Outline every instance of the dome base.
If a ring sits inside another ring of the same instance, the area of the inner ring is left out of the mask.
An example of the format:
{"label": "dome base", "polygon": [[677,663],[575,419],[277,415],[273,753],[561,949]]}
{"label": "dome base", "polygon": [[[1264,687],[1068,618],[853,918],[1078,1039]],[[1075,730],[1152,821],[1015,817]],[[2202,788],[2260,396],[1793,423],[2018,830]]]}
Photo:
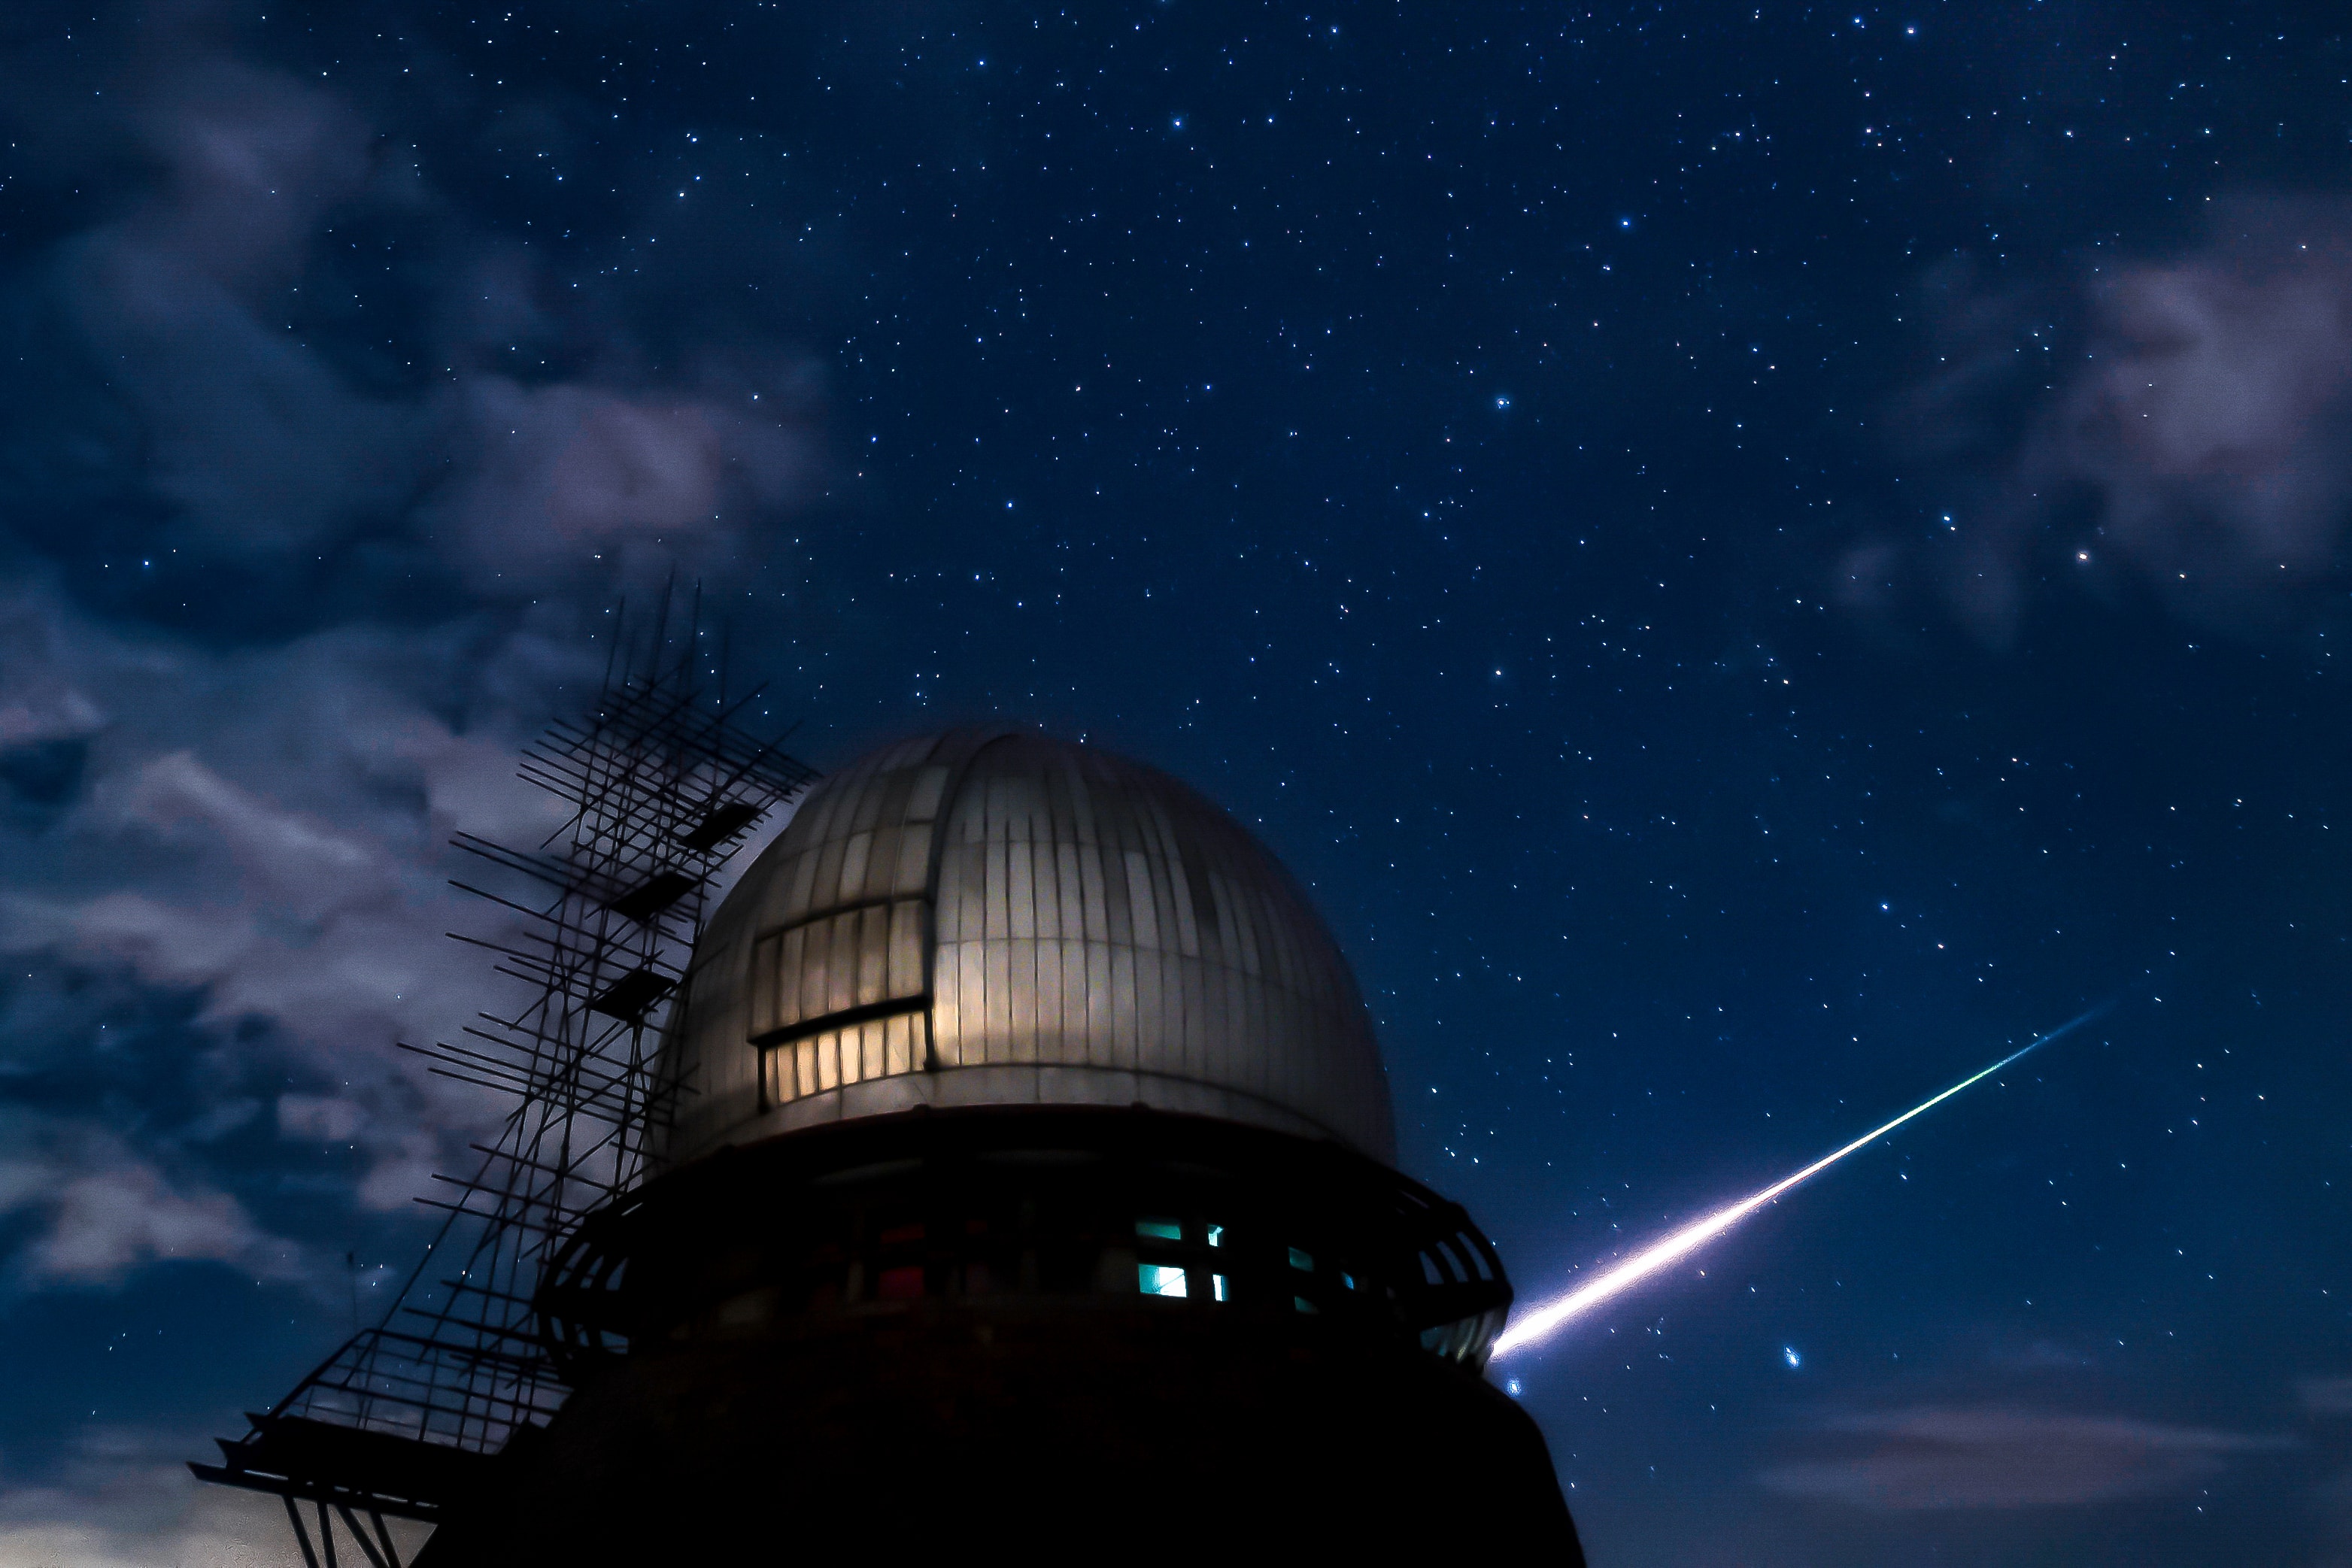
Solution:
{"label": "dome base", "polygon": [[822,1125],[717,1154],[658,1178],[586,1220],[556,1251],[537,1298],[545,1333],[574,1385],[594,1379],[614,1358],[685,1343],[803,1332],[834,1317],[901,1314],[926,1301],[1090,1312],[1131,1306],[1147,1295],[1153,1312],[1205,1318],[1275,1336],[1339,1328],[1479,1368],[1511,1297],[1498,1257],[1462,1208],[1385,1166],[1342,1146],[1207,1117],[1060,1105],[917,1112]]}
{"label": "dome base", "polygon": [[1541,1436],[1525,1412],[1482,1379],[1429,1355],[1344,1335],[1267,1338],[1203,1316],[1158,1312],[1143,1303],[1109,1312],[938,1305],[886,1318],[839,1319],[806,1337],[694,1345],[634,1359],[576,1396],[548,1430],[509,1453],[496,1495],[452,1516],[417,1568],[780,1560],[785,1553],[835,1544],[887,1562],[930,1551],[1047,1562],[1252,1556],[1269,1545],[1399,1562],[1402,1551],[1509,1542],[1550,1563],[1581,1565],[1582,1556]]}
{"label": "dome base", "polygon": [[723,1561],[829,1543],[898,1560],[916,1550],[1024,1552],[1046,1561],[1221,1552],[1269,1543],[1394,1557],[1401,1542],[1451,1552],[1479,1539],[1536,1546],[1553,1563],[1582,1561],[1540,1433],[1479,1371],[1510,1299],[1499,1261],[1461,1207],[1340,1145],[1147,1108],[993,1107],[881,1117],[808,1129],[696,1161],[589,1218],[559,1251],[538,1299],[543,1325],[576,1391],[551,1423],[510,1443],[495,1480],[454,1511],[418,1566]]}

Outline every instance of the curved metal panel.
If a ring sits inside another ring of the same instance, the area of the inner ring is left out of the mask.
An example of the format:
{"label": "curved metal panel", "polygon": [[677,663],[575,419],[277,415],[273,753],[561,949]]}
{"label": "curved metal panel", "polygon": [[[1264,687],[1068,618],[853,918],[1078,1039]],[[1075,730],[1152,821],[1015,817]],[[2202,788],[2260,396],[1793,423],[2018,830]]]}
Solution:
{"label": "curved metal panel", "polygon": [[664,1164],[812,1124],[931,1105],[1004,1103],[1148,1104],[1334,1138],[1386,1160],[1394,1156],[1388,1090],[1362,1001],[1344,959],[1297,884],[1248,832],[1187,786],[1121,758],[1025,733],[964,729],[886,747],[821,784],[710,922],[664,1057],[684,1088]]}

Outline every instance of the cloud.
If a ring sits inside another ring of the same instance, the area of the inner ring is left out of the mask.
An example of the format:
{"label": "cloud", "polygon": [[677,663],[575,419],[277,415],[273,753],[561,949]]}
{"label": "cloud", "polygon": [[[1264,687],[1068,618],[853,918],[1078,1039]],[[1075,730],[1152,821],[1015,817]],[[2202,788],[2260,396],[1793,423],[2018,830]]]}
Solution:
{"label": "cloud", "polygon": [[258,1494],[238,1494],[234,1500],[207,1497],[192,1500],[180,1517],[158,1530],[118,1530],[94,1525],[74,1517],[80,1500],[55,1499],[55,1517],[0,1525],[0,1568],[286,1568],[292,1547],[280,1503]]}
{"label": "cloud", "polygon": [[165,172],[153,194],[124,221],[122,230],[150,250],[166,255],[226,283],[281,280],[297,271],[321,220],[367,185],[374,159],[370,129],[350,105],[314,85],[215,54],[197,54],[154,76],[130,120],[142,149]]}
{"label": "cloud", "polygon": [[1917,292],[1935,335],[1935,362],[1907,390],[1892,414],[1902,461],[1940,497],[1926,538],[1878,535],[1855,541],[1839,568],[1838,587],[1849,604],[1885,609],[1924,587],[1989,643],[2007,643],[2041,593],[2079,591],[2107,599],[2143,597],[2200,626],[2261,635],[2308,615],[2314,595],[2342,580],[2352,506],[2352,206],[2337,202],[2251,200],[2218,204],[2205,238],[2179,256],[2104,266],[2061,283],[1999,288],[1960,258],[1937,268]]}
{"label": "cloud", "polygon": [[[257,606],[300,620],[302,605],[346,611],[372,587],[445,602],[583,601],[770,549],[754,526],[812,495],[821,477],[812,359],[775,334],[714,320],[705,341],[675,342],[675,325],[618,281],[574,256],[568,277],[525,225],[433,187],[414,138],[443,128],[398,122],[419,112],[415,77],[375,103],[232,57],[226,29],[197,7],[122,43],[127,58],[90,101],[125,106],[111,119],[84,104],[50,103],[55,122],[24,125],[24,152],[39,176],[111,184],[104,219],[58,239],[14,291],[20,363],[0,465],[22,535],[64,559],[101,552],[242,573]],[[561,115],[541,112],[532,136],[546,146],[570,141]],[[94,159],[93,144],[142,174],[133,181]],[[302,595],[294,585],[341,579],[342,593]],[[26,82],[26,105],[57,97]]]}
{"label": "cloud", "polygon": [[260,1278],[294,1279],[301,1275],[299,1249],[290,1242],[264,1234],[232,1196],[198,1185],[177,1185],[112,1134],[89,1124],[19,1114],[0,1119],[9,1154],[0,1164],[0,1217],[30,1214],[37,1221],[37,1239],[18,1261],[23,1283],[116,1284],[143,1264],[163,1261],[208,1261],[234,1265]]}
{"label": "cloud", "polygon": [[478,582],[544,582],[551,572],[628,578],[626,563],[656,552],[663,562],[707,563],[740,543],[740,520],[801,497],[816,468],[814,446],[798,413],[802,376],[787,365],[764,379],[768,391],[709,381],[689,392],[652,390],[634,394],[573,383],[530,387],[492,374],[472,378],[456,394],[457,420],[478,455],[471,476],[436,512],[453,523],[450,541]]}
{"label": "cloud", "polygon": [[286,290],[298,284],[325,217],[366,197],[374,138],[351,105],[290,78],[204,54],[146,75],[122,132],[159,177],[116,218],[61,241],[46,267],[46,295],[58,326],[93,368],[102,365],[107,401],[129,418],[91,453],[93,463],[139,476],[142,497],[169,522],[144,529],[146,546],[270,565],[335,544],[362,526],[383,527],[417,478],[416,412],[357,388],[284,320]]}
{"label": "cloud", "polygon": [[103,1167],[73,1176],[49,1196],[54,1211],[49,1231],[35,1250],[31,1263],[37,1274],[84,1282],[110,1282],[121,1280],[133,1266],[154,1260],[211,1260],[238,1264],[260,1257],[272,1274],[287,1271],[237,1204],[225,1194],[201,1191],[192,1197],[172,1189],[153,1168],[116,1155]]}
{"label": "cloud", "polygon": [[378,896],[397,879],[397,871],[380,852],[322,822],[277,808],[224,779],[184,748],[149,760],[131,777],[114,806],[121,823],[152,829],[164,837],[188,836],[225,846],[258,894],[299,907],[313,915],[331,904]]}
{"label": "cloud", "polygon": [[2352,1377],[2307,1378],[2298,1384],[2297,1388],[2304,1409],[2314,1416],[2327,1416],[2352,1415]]}
{"label": "cloud", "polygon": [[[362,72],[316,76],[243,59],[225,14],[199,4],[77,34],[88,51],[64,78],[0,43],[25,183],[93,194],[14,265],[0,316],[19,368],[0,398],[0,948],[24,977],[0,994],[0,1106],[39,1104],[37,1124],[75,1159],[13,1169],[9,1191],[47,1227],[15,1264],[19,1282],[115,1280],[158,1259],[255,1264],[267,1194],[307,1183],[371,1213],[402,1213],[509,1109],[499,1096],[431,1074],[396,1044],[456,1039],[478,1011],[510,1009],[513,986],[446,933],[511,936],[513,921],[448,887],[453,834],[535,844],[562,817],[553,800],[513,778],[516,747],[593,687],[602,652],[585,637],[614,596],[679,575],[743,573],[790,540],[774,524],[822,479],[810,357],[740,309],[702,308],[688,329],[646,266],[600,267],[515,219],[510,193],[436,186],[429,163],[462,183],[464,159],[433,158],[509,122],[449,77],[432,91],[429,27],[407,56],[420,74],[367,87]],[[553,100],[536,109],[535,146],[588,148]]]}
{"label": "cloud", "polygon": [[2022,1346],[1998,1347],[1990,1352],[1987,1358],[1991,1365],[2009,1372],[2069,1371],[2093,1367],[2098,1359],[2090,1353],[2046,1340],[2036,1339]]}
{"label": "cloud", "polygon": [[[300,1561],[278,1499],[266,1495],[196,1483],[181,1462],[205,1444],[199,1434],[100,1428],[86,1432],[37,1479],[16,1473],[0,1474],[0,1568],[294,1568]],[[394,1520],[389,1525],[406,1561],[425,1533],[422,1527]],[[347,1557],[352,1553],[346,1539],[339,1542]]]}
{"label": "cloud", "polygon": [[[10,197],[29,215],[0,272],[0,1306],[29,1291],[119,1291],[125,1312],[160,1312],[142,1270],[210,1268],[293,1287],[256,1333],[290,1366],[343,1331],[352,1250],[412,1262],[431,1172],[465,1170],[509,1102],[428,1072],[395,1042],[456,1039],[478,1011],[511,1011],[516,989],[446,932],[510,936],[505,915],[449,887],[455,833],[536,845],[562,818],[558,803],[513,777],[518,746],[594,691],[612,601],[697,575],[743,588],[793,564],[797,515],[827,481],[816,361],[800,343],[815,321],[793,272],[820,193],[780,191],[718,214],[637,178],[656,157],[559,68],[495,91],[456,56],[475,47],[464,24],[411,6],[268,36],[211,0],[175,1],[67,20],[0,16],[0,112],[11,147]],[[56,1457],[66,1430],[34,1412],[16,1427],[42,1467],[0,1474],[0,1563],[286,1563],[291,1549],[274,1500],[191,1486],[178,1461],[205,1450],[191,1431]]]}
{"label": "cloud", "polygon": [[2167,1491],[2218,1473],[2241,1458],[2293,1448],[2294,1439],[2109,1417],[2072,1416],[2002,1408],[1927,1407],[1842,1416],[1826,1423],[1822,1431],[1866,1443],[1866,1451],[1775,1465],[1758,1478],[1765,1487],[1784,1495],[1878,1511],[2027,1509],[2080,1506]]}
{"label": "cloud", "polygon": [[0,748],[83,738],[102,727],[102,716],[79,692],[67,691],[17,692],[10,701],[0,705]]}
{"label": "cloud", "polygon": [[[357,1145],[367,1164],[356,1194],[368,1207],[403,1207],[451,1144],[486,1126],[502,1109],[474,1090],[427,1075],[396,1043],[450,1038],[507,988],[446,934],[452,926],[495,936],[508,925],[494,910],[447,887],[443,842],[457,831],[535,842],[560,817],[552,800],[514,779],[512,748],[535,693],[534,666],[565,664],[529,637],[482,649],[466,641],[334,632],[271,650],[225,656],[104,629],[44,594],[0,599],[0,713],[34,706],[33,691],[87,716],[85,778],[73,802],[12,840],[7,882],[0,886],[0,952],[197,998],[192,1020],[212,1035],[198,1078],[170,1078],[162,1088],[194,1102],[157,1109],[174,1122],[199,1121],[267,1093],[280,1101],[279,1132],[289,1140]],[[19,1030],[0,1051],[0,1068],[70,1056],[72,1022]],[[462,734],[425,706],[425,693],[453,680],[476,688],[481,728]]]}

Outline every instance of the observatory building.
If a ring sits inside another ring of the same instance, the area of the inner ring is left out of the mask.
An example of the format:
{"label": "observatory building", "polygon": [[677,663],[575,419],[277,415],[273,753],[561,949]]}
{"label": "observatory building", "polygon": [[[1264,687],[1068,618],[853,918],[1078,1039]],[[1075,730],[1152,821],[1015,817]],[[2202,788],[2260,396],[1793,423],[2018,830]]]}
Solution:
{"label": "observatory building", "polygon": [[419,1565],[758,1561],[821,1545],[890,1559],[914,1549],[1070,1560],[1248,1552],[1261,1543],[1369,1552],[1510,1542],[1553,1563],[1582,1562],[1541,1435],[1482,1372],[1511,1294],[1496,1251],[1460,1207],[1397,1172],[1391,1094],[1351,972],[1300,888],[1245,830],[1187,787],[1127,759],[1025,733],[962,729],[887,747],[818,784],[704,926],[658,1049],[666,1113],[647,1137],[645,1180],[577,1224],[551,1256],[534,1301],[541,1333],[572,1392],[550,1423],[520,1430],[497,1459],[499,1482],[450,1507]]}

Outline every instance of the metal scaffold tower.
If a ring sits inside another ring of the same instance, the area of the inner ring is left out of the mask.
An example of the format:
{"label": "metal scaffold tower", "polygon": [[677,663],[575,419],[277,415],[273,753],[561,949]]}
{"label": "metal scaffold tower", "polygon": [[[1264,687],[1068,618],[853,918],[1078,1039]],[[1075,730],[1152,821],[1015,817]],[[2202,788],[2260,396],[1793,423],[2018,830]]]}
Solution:
{"label": "metal scaffold tower", "polygon": [[[499,1452],[551,1418],[569,1391],[543,1341],[533,1302],[544,1263],[574,1226],[642,1179],[648,1142],[694,1085],[658,1076],[655,1052],[677,998],[716,875],[765,819],[798,796],[817,775],[772,743],[754,739],[739,722],[759,690],[728,701],[722,679],[706,676],[698,625],[674,638],[667,601],[632,654],[619,629],[603,691],[586,716],[556,724],[524,751],[520,776],[566,802],[569,820],[541,844],[523,850],[461,833],[452,842],[484,866],[479,883],[453,883],[506,913],[499,938],[451,935],[490,954],[496,972],[520,983],[522,1005],[509,1017],[482,1013],[462,1040],[412,1047],[437,1074],[512,1095],[513,1104],[469,1176],[446,1177],[441,1228],[381,1322],[354,1334],[235,1439],[219,1439],[224,1462],[190,1466],[201,1479],[281,1496],[307,1563],[335,1563],[336,1520],[373,1568],[399,1568],[386,1516],[432,1522],[483,1480]],[[317,1549],[300,1503],[314,1505]]]}

